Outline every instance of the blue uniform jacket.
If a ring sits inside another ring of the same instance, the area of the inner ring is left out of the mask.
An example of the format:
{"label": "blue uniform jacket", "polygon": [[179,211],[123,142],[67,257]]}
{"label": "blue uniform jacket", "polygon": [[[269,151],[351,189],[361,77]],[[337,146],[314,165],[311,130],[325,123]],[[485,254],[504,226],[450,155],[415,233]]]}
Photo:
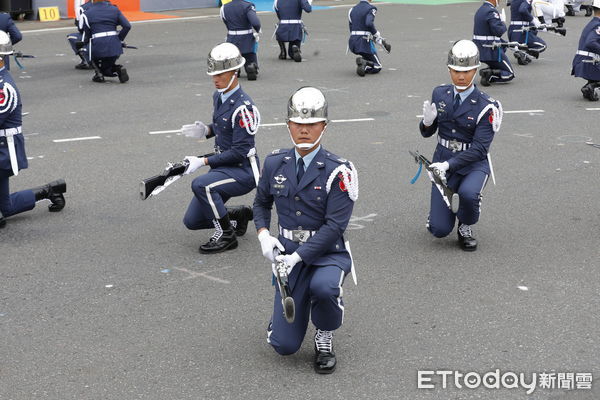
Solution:
{"label": "blue uniform jacket", "polygon": [[[19,92],[13,79],[9,71],[4,67],[0,69],[0,130],[12,128],[20,128],[22,125],[22,105]],[[29,167],[25,151],[24,140],[22,133],[13,136],[19,170]],[[8,146],[6,137],[0,135],[0,169],[5,170],[12,170],[11,165]]]}
{"label": "blue uniform jacket", "polygon": [[[350,32],[355,31],[359,31],[369,32],[374,35],[377,31],[374,22],[377,11],[377,8],[366,0],[362,0],[349,11],[349,26]],[[349,40],[348,44],[350,51],[356,54],[363,53],[375,54],[376,50],[374,44],[370,41],[366,39],[364,34],[356,35],[351,34]]]}
{"label": "blue uniform jacket", "polygon": [[209,125],[212,133],[207,138],[215,136],[215,149],[218,154],[208,157],[208,163],[212,169],[221,171],[240,182],[255,187],[255,180],[247,154],[255,147],[255,135],[249,133],[247,127],[248,122],[237,109],[244,107],[253,114],[253,101],[240,87],[217,109],[217,104],[220,94],[217,90],[213,95],[214,110],[212,124]]}
{"label": "blue uniform jacket", "polygon": [[[280,235],[279,240],[284,246],[287,254],[297,252],[305,264],[322,266],[337,265],[347,273],[351,270],[351,258],[345,247],[343,235],[351,217],[354,204],[337,174],[331,183],[329,194],[327,191],[327,183],[334,170],[344,163],[348,166],[347,161],[321,148],[309,166],[298,185],[296,175],[296,162],[294,149],[275,151],[266,157],[258,186],[253,209],[256,229],[270,228],[272,204],[276,205],[279,226],[291,230],[296,229],[318,231],[301,245]],[[291,282],[295,279],[296,268],[290,277]],[[271,232],[278,232],[277,227]]]}
{"label": "blue uniform jacket", "polygon": [[[96,3],[92,3],[85,11],[82,15],[84,32],[83,39],[86,43],[91,40],[90,49],[90,58],[94,59],[112,57],[118,57],[123,53],[122,44],[131,28],[131,25],[118,8],[107,1]],[[94,35],[102,35],[106,33],[114,33],[108,36],[94,37]],[[120,24],[121,30],[116,34],[114,34]]]}
{"label": "blue uniform jacket", "polygon": [[[512,22],[529,22],[529,24],[524,26],[533,26],[531,22],[533,19],[531,0],[513,0],[511,4],[511,23],[508,34],[510,41],[517,41],[521,43],[529,43],[537,37],[535,29],[528,32],[515,32],[515,30],[520,30],[523,26],[521,25],[513,25]],[[528,39],[526,42],[526,35]]]}
{"label": "blue uniform jacket", "polygon": [[435,88],[432,95],[432,103],[436,104],[438,115],[430,127],[425,128],[421,120],[420,130],[423,137],[431,137],[437,130],[439,137],[448,140],[454,139],[459,142],[472,144],[469,149],[458,152],[453,152],[440,144],[437,145],[432,162],[438,162],[449,161],[449,172],[464,175],[476,170],[484,172],[489,175],[490,171],[487,155],[494,137],[494,131],[491,122],[493,118],[488,106],[492,103],[495,107],[499,107],[499,103],[475,87],[474,91],[467,97],[455,112],[453,110],[454,94],[452,85],[442,85]]}
{"label": "blue uniform jacket", "polygon": [[[275,0],[274,4],[274,8],[279,20],[301,20],[303,10],[309,13],[312,11],[312,5],[306,0]],[[286,42],[299,41],[303,40],[303,23],[279,23],[276,32],[276,40]]]}
{"label": "blue uniform jacket", "polygon": [[499,48],[484,47],[483,45],[490,45],[496,42],[503,42],[501,36],[507,31],[507,27],[501,20],[497,9],[490,3],[486,1],[482,5],[477,11],[474,18],[473,40],[479,50],[481,61],[501,61],[503,49]]}
{"label": "blue uniform jacket", "polygon": [[[261,26],[260,21],[257,17],[254,4],[245,0],[234,0],[222,6],[220,12],[221,17],[227,27],[228,32],[226,41],[236,45],[242,54],[251,53],[255,52],[255,47],[256,41],[251,31],[253,28],[256,32],[260,32]],[[242,34],[230,34],[229,31],[249,31],[248,33]]]}
{"label": "blue uniform jacket", "polygon": [[[583,30],[579,41],[578,50],[600,55],[600,17],[594,17],[586,26]],[[594,64],[581,61],[593,59],[591,58],[593,57],[576,54],[572,63],[572,74],[576,76],[589,80],[600,81],[600,64]]]}
{"label": "blue uniform jacket", "polygon": [[0,29],[8,34],[10,38],[13,45],[21,41],[22,39],[22,35],[20,31],[14,23],[11,17],[8,13],[0,13]]}

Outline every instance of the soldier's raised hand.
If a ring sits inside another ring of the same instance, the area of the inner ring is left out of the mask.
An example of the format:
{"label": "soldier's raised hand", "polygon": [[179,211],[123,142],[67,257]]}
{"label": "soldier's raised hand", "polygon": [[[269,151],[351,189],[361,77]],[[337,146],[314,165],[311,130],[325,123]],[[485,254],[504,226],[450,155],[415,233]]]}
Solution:
{"label": "soldier's raised hand", "polygon": [[437,118],[437,108],[435,103],[431,103],[429,102],[431,101],[427,100],[423,103],[423,124],[427,127],[431,126],[436,118]]}

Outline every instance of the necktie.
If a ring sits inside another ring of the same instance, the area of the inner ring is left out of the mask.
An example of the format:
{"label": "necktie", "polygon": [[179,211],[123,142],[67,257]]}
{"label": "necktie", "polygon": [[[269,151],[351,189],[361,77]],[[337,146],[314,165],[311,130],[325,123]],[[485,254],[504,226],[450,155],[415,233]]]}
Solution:
{"label": "necktie", "polygon": [[221,95],[219,95],[217,103],[217,108],[219,108],[222,104],[222,99]]}
{"label": "necktie", "polygon": [[455,111],[459,108],[460,104],[460,94],[457,93],[455,97],[454,103],[453,106],[453,110]]}
{"label": "necktie", "polygon": [[301,158],[298,160],[297,179],[298,184],[301,180],[301,179],[305,172],[303,158]]}

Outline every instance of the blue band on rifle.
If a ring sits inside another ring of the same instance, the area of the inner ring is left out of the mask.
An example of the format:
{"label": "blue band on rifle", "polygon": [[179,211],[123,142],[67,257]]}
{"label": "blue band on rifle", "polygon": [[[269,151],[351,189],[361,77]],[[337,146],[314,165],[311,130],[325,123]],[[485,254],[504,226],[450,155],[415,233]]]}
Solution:
{"label": "blue band on rifle", "polygon": [[410,183],[413,184],[416,182],[420,175],[422,171],[423,162],[419,162],[419,167],[417,172],[415,176],[411,179]]}

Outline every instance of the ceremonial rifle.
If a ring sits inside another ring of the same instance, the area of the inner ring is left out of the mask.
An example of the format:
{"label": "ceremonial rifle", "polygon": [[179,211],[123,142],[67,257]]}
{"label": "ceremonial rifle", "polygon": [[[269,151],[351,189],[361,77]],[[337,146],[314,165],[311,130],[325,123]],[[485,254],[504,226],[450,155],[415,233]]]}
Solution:
{"label": "ceremonial rifle", "polygon": [[419,169],[415,177],[411,180],[411,184],[414,184],[418,178],[421,172],[423,165],[428,172],[428,175],[430,179],[438,189],[448,207],[453,213],[457,213],[460,201],[459,195],[447,186],[445,174],[434,168],[430,168],[431,162],[417,151],[413,152],[409,150],[409,153],[413,156],[416,163],[419,164]]}

